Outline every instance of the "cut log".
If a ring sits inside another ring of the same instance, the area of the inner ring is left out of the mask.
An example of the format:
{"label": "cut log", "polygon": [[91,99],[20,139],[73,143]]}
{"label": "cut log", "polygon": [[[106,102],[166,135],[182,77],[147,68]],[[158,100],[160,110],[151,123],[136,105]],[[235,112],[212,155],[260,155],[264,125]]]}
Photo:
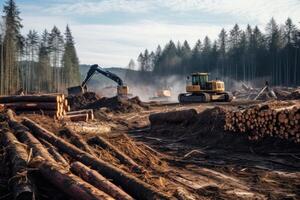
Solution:
{"label": "cut log", "polygon": [[0,103],[5,103],[22,102],[60,102],[61,100],[61,96],[57,95],[31,95],[21,96],[18,95],[14,96],[1,96],[0,99]]}
{"label": "cut log", "polygon": [[42,102],[36,103],[22,102],[18,102],[16,103],[9,103],[5,104],[5,107],[10,109],[17,110],[21,111],[20,110],[24,111],[29,110],[29,111],[38,110],[60,110],[60,104],[59,104],[55,102]]}
{"label": "cut log", "polygon": [[163,113],[159,113],[151,114],[149,117],[149,119],[151,123],[151,125],[157,124],[170,123],[182,123],[187,121],[191,121],[196,117],[197,113],[198,112],[194,109],[188,109],[190,110],[175,111]]}
{"label": "cut log", "polygon": [[54,117],[52,116],[57,117],[61,116],[61,112],[60,112],[56,110],[31,110],[33,111],[27,110],[18,110],[14,112],[18,115],[21,114],[33,114],[44,115]]}
{"label": "cut log", "polygon": [[111,200],[115,199],[105,193],[99,190],[90,184],[84,181],[80,178],[76,176],[69,172],[69,170],[64,169],[57,165],[53,163],[38,158],[38,159],[33,161],[31,164],[32,167],[38,168],[44,178],[51,182],[54,185],[73,199],[80,200]]}
{"label": "cut log", "polygon": [[22,124],[16,121],[11,110],[8,110],[7,113],[8,119],[8,123],[11,129],[14,130],[14,133],[19,140],[23,143],[27,144],[33,151],[33,155],[35,156],[39,156],[52,162],[56,162],[55,161],[53,158],[40,142],[29,132],[29,129]]}
{"label": "cut log", "polygon": [[133,197],[137,199],[144,199],[148,200],[157,199],[169,199],[171,197],[159,191],[152,186],[116,167],[112,165],[81,150],[75,146],[58,137],[54,134],[27,118],[23,118],[23,122],[22,123],[32,130],[33,134],[37,137],[42,138],[58,148],[61,151],[67,154],[73,158],[79,161],[88,166],[90,166],[94,169],[117,185],[119,185],[128,193]]}
{"label": "cut log", "polygon": [[82,150],[95,156],[95,153],[93,151],[82,137],[78,134],[70,129],[71,128],[65,127],[64,129],[60,131],[60,133],[66,135],[72,144],[73,144]]}
{"label": "cut log", "polygon": [[93,111],[92,109],[84,109],[86,110],[73,111],[67,112],[66,115],[70,115],[83,114],[88,114],[88,116],[90,120],[94,120],[94,116]]}
{"label": "cut log", "polygon": [[122,152],[116,147],[114,146],[108,141],[107,140],[100,136],[95,136],[89,140],[90,143],[98,145],[103,148],[109,151],[110,152],[112,152],[115,157],[122,163],[129,166],[130,167],[134,170],[138,171],[139,172],[143,171],[143,168],[140,166],[128,156]]}
{"label": "cut log", "polygon": [[108,194],[118,200],[132,200],[134,199],[121,189],[112,183],[111,182],[96,171],[91,169],[79,162],[75,162],[71,164],[71,171],[75,174],[82,178],[84,180],[92,185]]}
{"label": "cut log", "polygon": [[12,186],[13,194],[15,200],[30,200],[34,199],[34,195],[32,182],[30,180],[28,176],[27,178],[27,162],[29,159],[29,157],[25,148],[17,139],[12,133],[7,130],[1,130],[1,134],[3,138],[3,145],[8,151],[9,160],[12,161],[11,166],[11,172],[12,178],[11,176],[10,182]]}
{"label": "cut log", "polygon": [[68,167],[69,165],[69,164],[63,156],[58,152],[57,148],[52,145],[48,142],[42,139],[39,139],[43,145],[47,148],[48,151],[56,161],[62,164],[63,166]]}
{"label": "cut log", "polygon": [[111,132],[111,128],[110,126],[106,124],[102,124],[98,123],[97,124],[91,123],[86,123],[84,124],[80,122],[78,123],[73,123],[75,122],[70,123],[66,122],[66,126],[72,130],[74,130],[78,132],[81,132],[91,134],[102,134]]}
{"label": "cut log", "polygon": [[88,114],[84,113],[86,114],[82,114],[68,115],[64,116],[63,118],[74,122],[83,121],[87,122],[89,118],[88,119]]}

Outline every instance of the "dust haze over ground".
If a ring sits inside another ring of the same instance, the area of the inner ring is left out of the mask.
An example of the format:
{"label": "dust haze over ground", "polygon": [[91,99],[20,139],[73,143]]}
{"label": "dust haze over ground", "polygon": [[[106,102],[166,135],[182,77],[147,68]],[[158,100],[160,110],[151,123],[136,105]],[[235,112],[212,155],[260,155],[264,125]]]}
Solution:
{"label": "dust haze over ground", "polygon": [[181,93],[185,92],[185,84],[186,86],[185,76],[178,76],[172,75],[174,76],[160,77],[156,77],[153,82],[149,84],[143,83],[137,83],[139,84],[133,83],[128,83],[130,92],[131,93],[135,96],[139,96],[141,100],[145,101],[149,101],[149,98],[154,97],[156,96],[156,92],[159,90],[163,90],[167,89],[171,90],[171,97],[170,101],[178,102],[177,101],[178,97],[177,99],[179,93]]}

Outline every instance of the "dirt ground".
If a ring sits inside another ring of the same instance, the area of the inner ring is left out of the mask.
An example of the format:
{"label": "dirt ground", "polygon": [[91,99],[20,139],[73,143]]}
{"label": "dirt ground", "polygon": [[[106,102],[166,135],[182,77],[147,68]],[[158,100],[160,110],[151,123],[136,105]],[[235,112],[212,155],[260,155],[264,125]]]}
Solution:
{"label": "dirt ground", "polygon": [[[74,126],[76,131],[87,141],[95,135],[100,135],[105,138],[146,170],[143,174],[135,173],[127,166],[123,164],[110,152],[96,146],[90,145],[98,157],[116,166],[149,184],[155,186],[158,190],[178,199],[300,199],[300,146],[289,142],[271,139],[257,142],[249,141],[245,135],[234,135],[223,131],[224,111],[255,104],[261,103],[256,101],[241,101],[229,103],[217,103],[181,105],[176,103],[166,104],[153,103],[137,107],[126,104],[126,112],[114,112],[110,104],[110,110],[103,108],[102,104],[108,104],[102,99],[99,109],[94,110],[96,118],[95,122],[67,123]],[[152,125],[149,120],[150,114],[183,110],[194,109],[198,112],[196,117],[183,122],[171,123],[159,122]],[[72,143],[72,140],[61,133],[61,129],[65,126],[67,122],[56,121],[45,116],[33,115],[26,115],[47,129]],[[6,183],[7,167],[3,159],[3,149],[0,156],[0,199],[10,199]],[[93,132],[83,131],[85,127],[98,127]],[[104,131],[104,126],[108,126],[110,131]],[[49,195],[45,192],[44,196]]]}
{"label": "dirt ground", "polygon": [[[159,152],[162,160],[167,162],[172,172],[168,174],[170,179],[190,191],[195,200],[199,198],[218,199],[300,199],[300,146],[289,142],[270,139],[258,142],[250,142],[247,137],[234,135],[224,132],[220,117],[220,113],[212,113],[224,109],[233,109],[258,103],[256,102],[244,101],[244,102],[199,104],[187,105],[172,104],[170,105],[152,106],[151,110],[137,113],[125,114],[116,116],[116,121],[123,121],[129,127],[128,134],[137,141],[147,145]],[[200,118],[196,123],[178,124],[165,124],[151,125],[148,119],[150,113],[165,112],[176,110],[192,109],[196,110],[200,114]]]}

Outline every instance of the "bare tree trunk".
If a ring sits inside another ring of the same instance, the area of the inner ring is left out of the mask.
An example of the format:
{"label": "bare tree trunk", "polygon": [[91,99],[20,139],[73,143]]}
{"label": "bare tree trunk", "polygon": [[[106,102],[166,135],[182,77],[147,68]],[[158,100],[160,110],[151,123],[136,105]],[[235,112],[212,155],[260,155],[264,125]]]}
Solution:
{"label": "bare tree trunk", "polygon": [[3,138],[3,143],[5,147],[8,150],[9,160],[12,161],[11,165],[12,177],[10,180],[12,186],[14,198],[16,200],[24,199],[25,200],[30,200],[34,199],[33,187],[31,182],[29,178],[27,176],[27,163],[30,158],[29,157],[25,148],[22,144],[18,142],[17,138],[10,132],[6,130],[1,130],[1,134]]}

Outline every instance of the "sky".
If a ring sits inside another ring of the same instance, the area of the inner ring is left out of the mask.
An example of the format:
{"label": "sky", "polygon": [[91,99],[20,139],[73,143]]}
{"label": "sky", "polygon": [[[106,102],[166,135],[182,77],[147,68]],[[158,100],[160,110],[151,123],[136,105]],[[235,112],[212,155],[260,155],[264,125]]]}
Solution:
{"label": "sky", "polygon": [[[236,22],[244,29],[248,23],[253,26],[257,25],[263,30],[268,22],[273,16],[278,23],[283,23],[289,16],[299,28],[300,16],[300,0],[15,0],[21,12],[22,22],[24,26],[21,33],[26,34],[31,28],[41,33],[45,29],[51,30],[55,24],[63,33],[67,24],[70,26],[75,39],[77,52],[81,64],[98,64],[104,67],[126,67],[131,58],[136,59],[139,53],[146,48],[150,50],[155,50],[158,44],[164,45],[170,40],[183,42],[186,39],[192,47],[198,39],[202,40],[207,34],[211,39],[215,39],[222,28],[230,30]],[[2,6],[5,0],[0,0]]]}

